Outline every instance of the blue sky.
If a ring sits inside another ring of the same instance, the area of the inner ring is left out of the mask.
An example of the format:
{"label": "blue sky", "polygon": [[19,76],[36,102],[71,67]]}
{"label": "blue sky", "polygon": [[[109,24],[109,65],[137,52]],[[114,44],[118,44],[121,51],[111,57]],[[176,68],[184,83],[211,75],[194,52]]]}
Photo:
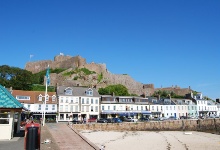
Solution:
{"label": "blue sky", "polygon": [[24,69],[25,65],[28,61],[53,60],[55,56],[61,53],[72,56],[79,55],[86,58],[87,62],[105,63],[109,71],[115,74],[128,74],[137,81],[145,84],[152,83],[157,87],[169,87],[173,85],[177,85],[183,88],[190,86],[194,90],[201,92],[206,96],[215,99],[220,97],[220,8],[220,0],[191,0],[189,1],[183,0],[106,0],[31,0],[0,0],[0,65],[7,65],[17,67]]}

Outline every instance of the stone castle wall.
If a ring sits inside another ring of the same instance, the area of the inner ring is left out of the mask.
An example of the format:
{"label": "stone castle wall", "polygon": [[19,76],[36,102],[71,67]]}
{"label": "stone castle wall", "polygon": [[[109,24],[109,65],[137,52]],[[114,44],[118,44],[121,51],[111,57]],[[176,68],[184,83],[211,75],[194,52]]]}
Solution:
{"label": "stone castle wall", "polygon": [[33,62],[29,62],[26,64],[25,69],[32,72],[33,73],[37,73],[39,72],[47,69],[48,65],[53,69],[60,68],[73,68],[82,66],[86,64],[86,60],[80,56],[75,56],[75,57],[59,55],[57,56],[55,56],[54,61],[50,60],[46,60]]}

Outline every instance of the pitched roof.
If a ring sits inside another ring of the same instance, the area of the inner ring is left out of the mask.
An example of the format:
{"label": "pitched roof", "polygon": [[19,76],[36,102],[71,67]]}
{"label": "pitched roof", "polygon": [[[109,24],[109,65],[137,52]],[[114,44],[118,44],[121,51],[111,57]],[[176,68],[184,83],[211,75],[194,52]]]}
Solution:
{"label": "pitched roof", "polygon": [[73,90],[72,95],[69,96],[87,96],[89,95],[86,95],[86,90],[91,89],[92,89],[93,93],[93,96],[89,96],[90,97],[100,97],[100,96],[96,89],[92,88],[80,87],[70,87],[62,86],[58,86],[57,89],[57,94],[60,96],[64,96],[65,94],[64,90],[65,91],[68,87],[69,88]]}
{"label": "pitched roof", "polygon": [[23,106],[18,100],[14,98],[10,92],[1,85],[0,86],[0,108],[23,108]]}
{"label": "pitched roof", "polygon": [[[39,101],[39,95],[45,96],[45,91],[32,91],[16,90],[12,90],[12,94],[16,99],[18,95],[19,96],[28,96],[31,98],[28,100],[20,100],[18,99],[19,102],[29,104],[42,103],[42,101]],[[52,96],[55,95],[56,97],[56,92],[47,92],[47,93],[49,96],[49,101],[47,101],[48,104],[53,103],[57,103],[57,101],[52,101]]]}

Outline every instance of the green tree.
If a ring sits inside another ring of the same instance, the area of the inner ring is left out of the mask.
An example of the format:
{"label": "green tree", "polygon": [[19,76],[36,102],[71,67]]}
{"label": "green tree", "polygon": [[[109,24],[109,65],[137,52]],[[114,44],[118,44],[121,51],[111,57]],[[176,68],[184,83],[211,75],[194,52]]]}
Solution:
{"label": "green tree", "polygon": [[129,96],[130,94],[128,93],[128,89],[124,86],[120,84],[116,84],[118,85],[110,85],[104,88],[100,88],[98,92],[100,93],[98,94],[105,95],[110,95],[114,93],[114,95],[119,96]]}
{"label": "green tree", "polygon": [[0,84],[1,84],[6,87],[12,87],[13,89],[22,90],[31,90],[32,87],[31,86],[33,82],[33,74],[29,71],[25,70],[15,67],[11,67],[7,65],[2,65],[4,66],[0,66]]}

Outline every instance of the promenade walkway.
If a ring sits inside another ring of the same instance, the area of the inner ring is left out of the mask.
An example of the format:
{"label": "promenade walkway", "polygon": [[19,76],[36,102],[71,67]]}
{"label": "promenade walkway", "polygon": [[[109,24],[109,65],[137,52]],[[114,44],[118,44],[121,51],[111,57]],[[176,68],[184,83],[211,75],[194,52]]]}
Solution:
{"label": "promenade walkway", "polygon": [[[76,131],[75,131],[68,126],[67,123],[46,123],[45,126],[41,126],[41,139],[40,150],[49,150],[47,149],[54,150],[99,150],[99,148],[83,136]],[[15,136],[12,140],[0,140],[0,150],[24,150],[24,131],[21,131],[21,133],[16,135]],[[48,140],[51,142],[46,143],[43,141],[47,141]]]}
{"label": "promenade walkway", "polygon": [[[99,148],[95,145],[92,143],[87,139],[76,131],[75,131],[68,126],[67,123],[47,123],[46,125],[48,130],[51,134],[52,138],[52,143],[56,143],[58,147],[56,148],[62,150],[99,150]],[[46,145],[45,143],[44,145]]]}

